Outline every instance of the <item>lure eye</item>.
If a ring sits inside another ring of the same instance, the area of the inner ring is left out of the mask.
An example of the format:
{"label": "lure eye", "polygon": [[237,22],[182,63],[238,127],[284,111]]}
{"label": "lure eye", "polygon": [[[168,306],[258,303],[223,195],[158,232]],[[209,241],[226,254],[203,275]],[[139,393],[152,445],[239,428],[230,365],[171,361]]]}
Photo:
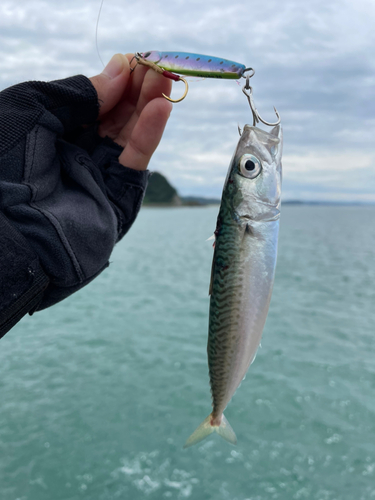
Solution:
{"label": "lure eye", "polygon": [[260,160],[254,156],[250,154],[244,154],[241,158],[239,164],[239,168],[241,175],[247,178],[252,179],[256,178],[260,174],[262,167]]}

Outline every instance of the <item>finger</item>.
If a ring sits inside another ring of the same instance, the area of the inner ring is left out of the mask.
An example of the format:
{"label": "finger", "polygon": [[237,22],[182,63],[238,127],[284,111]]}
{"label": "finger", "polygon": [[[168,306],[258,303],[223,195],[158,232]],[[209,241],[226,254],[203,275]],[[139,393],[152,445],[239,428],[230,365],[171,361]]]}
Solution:
{"label": "finger", "polygon": [[[134,60],[131,64],[133,70],[132,74],[126,94],[122,97],[136,106],[138,103],[140,94],[143,89],[145,76],[148,75],[146,81],[147,82],[151,74],[158,74],[146,66],[142,65],[138,63]],[[171,87],[171,82],[164,77],[159,81],[163,81],[163,92],[167,95],[169,95]],[[134,54],[127,54],[124,56],[128,59],[129,63],[134,59]]]}
{"label": "finger", "polygon": [[98,132],[103,137],[107,135],[121,145],[125,147],[129,138],[142,110],[148,102],[154,98],[160,97],[164,93],[169,96],[171,89],[171,81],[159,74],[142,66],[138,67],[132,74],[129,84],[123,97],[115,107],[101,119],[100,126]]}
{"label": "finger", "polygon": [[[116,142],[125,147],[132,133],[143,110],[152,100],[160,98],[162,94],[169,95],[171,90],[171,81],[152,70],[148,70],[144,77],[140,92],[138,92],[138,98],[137,103],[125,101],[119,104],[113,112],[112,116],[118,124],[121,120],[125,125],[117,132]],[[122,117],[127,116],[126,123]],[[133,93],[137,93],[136,89]]]}
{"label": "finger", "polygon": [[119,161],[122,165],[133,168],[137,170],[144,170],[146,169],[151,157],[160,141],[166,124],[172,110],[172,104],[163,98],[157,98],[152,100],[144,107],[123,151],[119,157]]}
{"label": "finger", "polygon": [[97,93],[100,106],[99,113],[99,118],[112,109],[113,109],[123,96],[129,80],[130,72],[129,62],[128,58],[121,54],[115,54],[109,62],[101,74],[89,79],[95,88]]}
{"label": "finger", "polygon": [[[132,76],[128,90],[128,91],[125,97],[127,101],[128,101],[135,105],[138,101],[139,96],[143,83],[145,76],[147,73],[149,68],[137,63],[135,59],[131,65],[133,68]],[[126,54],[125,56],[128,60],[130,65],[131,58],[133,58],[133,54]]]}
{"label": "finger", "polygon": [[[139,96],[142,86],[144,78],[147,72],[147,68],[143,66],[139,66],[132,72],[128,82],[128,84],[121,97],[114,107],[100,117],[100,124],[98,132],[101,137],[108,136],[112,139],[115,140],[120,132],[131,118],[136,108]],[[130,61],[132,56],[131,54],[124,56]],[[134,61],[131,66],[134,68]]]}

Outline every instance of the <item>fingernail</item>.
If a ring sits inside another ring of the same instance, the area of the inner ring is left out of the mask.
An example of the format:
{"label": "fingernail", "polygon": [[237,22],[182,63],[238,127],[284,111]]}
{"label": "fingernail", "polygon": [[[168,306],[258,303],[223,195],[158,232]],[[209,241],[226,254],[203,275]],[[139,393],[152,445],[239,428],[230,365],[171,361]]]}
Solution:
{"label": "fingernail", "polygon": [[105,68],[102,73],[112,79],[116,77],[122,72],[123,68],[123,56],[120,54],[115,54],[111,59]]}

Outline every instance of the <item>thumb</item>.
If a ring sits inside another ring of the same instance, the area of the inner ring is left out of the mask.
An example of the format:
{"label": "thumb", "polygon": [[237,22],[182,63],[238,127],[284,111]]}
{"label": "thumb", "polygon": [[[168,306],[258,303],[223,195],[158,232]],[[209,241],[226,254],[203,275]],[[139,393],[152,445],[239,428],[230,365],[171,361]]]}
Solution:
{"label": "thumb", "polygon": [[100,107],[99,113],[99,117],[111,110],[120,100],[127,85],[130,74],[130,68],[128,59],[123,54],[115,54],[104,69],[102,73],[89,79],[95,88],[97,93]]}

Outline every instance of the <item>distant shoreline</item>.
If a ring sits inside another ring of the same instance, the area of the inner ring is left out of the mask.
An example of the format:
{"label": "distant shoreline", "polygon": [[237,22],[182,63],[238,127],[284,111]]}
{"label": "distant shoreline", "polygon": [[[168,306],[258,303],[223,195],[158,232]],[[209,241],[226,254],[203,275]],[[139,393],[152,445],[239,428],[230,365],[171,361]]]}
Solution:
{"label": "distant shoreline", "polygon": [[280,203],[283,205],[320,205],[343,206],[375,206],[375,202],[348,201],[313,201],[291,200],[287,200]]}
{"label": "distant shoreline", "polygon": [[[215,206],[220,205],[222,199],[214,197],[207,197],[194,195],[186,196],[181,196],[176,189],[170,183],[164,175],[158,172],[152,172],[146,191],[143,206],[152,208],[159,207],[192,207]],[[310,200],[288,199],[281,202],[282,206],[374,206],[375,202],[363,201],[340,201],[320,200],[318,201]]]}
{"label": "distant shoreline", "polygon": [[[222,200],[218,199],[209,199],[190,197],[180,197],[181,201],[181,204],[169,203],[144,203],[142,207],[157,208],[194,208],[218,206]],[[375,202],[335,201],[313,201],[291,200],[281,201],[281,206],[375,206]]]}

